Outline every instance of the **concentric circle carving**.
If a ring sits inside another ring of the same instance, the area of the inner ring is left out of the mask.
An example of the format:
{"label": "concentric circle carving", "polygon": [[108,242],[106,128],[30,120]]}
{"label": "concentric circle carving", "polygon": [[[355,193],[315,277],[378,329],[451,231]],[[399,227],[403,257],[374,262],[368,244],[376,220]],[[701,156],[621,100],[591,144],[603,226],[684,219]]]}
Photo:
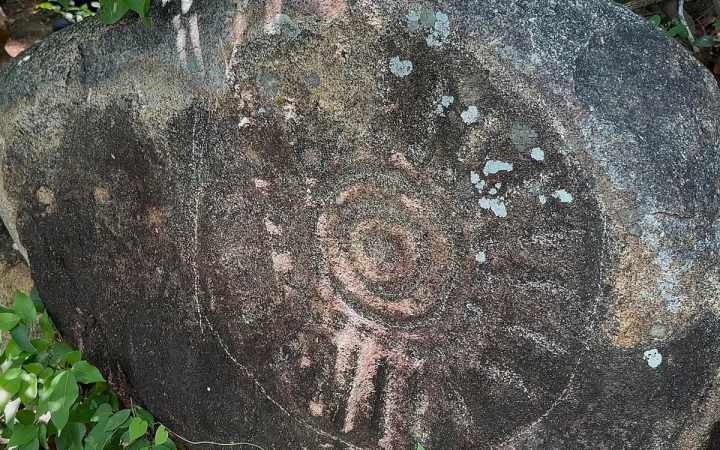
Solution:
{"label": "concentric circle carving", "polygon": [[436,198],[411,194],[413,190],[400,176],[393,176],[382,180],[369,178],[352,183],[336,195],[335,200],[320,216],[317,223],[317,233],[323,259],[322,273],[330,280],[334,292],[345,304],[381,321],[418,319],[441,305],[451,286],[454,248],[452,240],[444,234],[441,226],[442,216],[437,210]]}

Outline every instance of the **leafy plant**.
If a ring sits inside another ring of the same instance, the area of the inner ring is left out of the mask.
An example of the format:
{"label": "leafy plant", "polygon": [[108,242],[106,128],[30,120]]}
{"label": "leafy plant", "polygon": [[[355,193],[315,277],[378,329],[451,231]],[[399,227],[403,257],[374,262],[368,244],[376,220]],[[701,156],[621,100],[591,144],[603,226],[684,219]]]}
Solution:
{"label": "leafy plant", "polygon": [[80,22],[88,17],[95,15],[95,12],[91,8],[99,8],[100,4],[96,1],[91,2],[89,8],[87,4],[82,4],[78,6],[76,4],[73,0],[52,0],[36,4],[35,8],[53,11],[63,16],[67,20],[72,23],[76,23]]}
{"label": "leafy plant", "polygon": [[[147,16],[150,6],[150,0],[101,0],[94,1],[89,5],[93,8],[98,8],[99,20],[104,23],[110,24],[118,22],[121,19],[130,11],[135,11],[139,16],[144,25],[149,29],[152,25],[151,21]],[[36,8],[44,9],[54,11],[62,15],[69,21],[75,23],[79,22],[96,13],[85,4],[77,6],[74,0],[50,0],[36,5]]]}
{"label": "leafy plant", "polygon": [[100,0],[100,5],[101,7],[99,20],[104,23],[111,24],[117,22],[131,10],[136,12],[145,26],[149,29],[152,24],[150,20],[147,16],[150,6],[150,0]]}
{"label": "leafy plant", "polygon": [[141,408],[121,409],[117,397],[110,389],[98,369],[83,359],[81,353],[60,340],[40,299],[37,290],[33,287],[29,296],[17,290],[12,308],[0,307],[0,331],[10,334],[10,338],[0,359],[0,428],[9,450],[40,450],[38,448],[64,450],[99,450],[108,449],[151,450],[176,450],[176,446],[169,438],[168,430],[162,425],[156,423],[152,414]]}

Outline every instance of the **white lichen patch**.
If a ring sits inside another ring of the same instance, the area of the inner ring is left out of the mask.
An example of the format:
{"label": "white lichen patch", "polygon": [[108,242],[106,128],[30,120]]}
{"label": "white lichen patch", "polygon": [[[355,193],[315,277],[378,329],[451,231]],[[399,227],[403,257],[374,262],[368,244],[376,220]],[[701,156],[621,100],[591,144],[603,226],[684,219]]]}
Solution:
{"label": "white lichen patch", "polygon": [[433,30],[426,38],[427,46],[441,46],[449,38],[450,32],[450,28],[449,17],[445,14],[441,12],[436,12],[435,17],[436,20],[434,24]]}
{"label": "white lichen patch", "polygon": [[455,100],[453,96],[446,95],[442,96],[441,101],[436,105],[435,114],[441,116],[445,117],[445,111],[454,101]]}
{"label": "white lichen patch", "polygon": [[477,172],[472,171],[470,173],[470,180],[473,185],[474,185],[478,184],[481,180],[480,176],[476,173]]}
{"label": "white lichen patch", "polygon": [[573,198],[573,196],[567,191],[563,189],[561,189],[556,191],[552,194],[552,198],[553,197],[564,203],[568,203],[572,202]]}
{"label": "white lichen patch", "polygon": [[496,188],[492,188],[488,191],[490,195],[497,195],[498,191]]}
{"label": "white lichen patch", "polygon": [[475,185],[476,189],[480,192],[482,192],[486,185],[486,183],[484,180],[480,180],[477,184],[476,182]]}
{"label": "white lichen patch", "polygon": [[662,356],[657,349],[651,349],[644,352],[643,358],[648,364],[652,368],[657,368],[662,362]]}
{"label": "white lichen patch", "polygon": [[482,114],[481,114],[476,106],[470,105],[467,110],[461,113],[461,117],[464,123],[468,125],[476,123],[482,118]]}
{"label": "white lichen patch", "polygon": [[497,173],[501,171],[512,171],[513,167],[512,163],[496,160],[487,160],[484,167],[483,172],[486,176]]}
{"label": "white lichen patch", "polygon": [[502,183],[500,182],[496,182],[498,183],[495,183],[494,187],[497,189],[500,189],[502,187]]}
{"label": "white lichen patch", "polygon": [[547,197],[544,195],[538,195],[539,202],[542,206],[543,205],[547,202]]}
{"label": "white lichen patch", "polygon": [[482,264],[483,262],[484,264],[487,260],[487,257],[485,251],[480,251],[475,254],[475,261]]}
{"label": "white lichen patch", "polygon": [[494,199],[484,197],[479,199],[479,204],[481,208],[490,210],[498,217],[507,217],[507,210],[504,202],[499,199]]}
{"label": "white lichen patch", "polygon": [[544,152],[541,148],[537,147],[531,149],[531,153],[530,154],[533,159],[537,161],[544,161],[545,157],[545,153]]}
{"label": "white lichen patch", "polygon": [[405,77],[411,73],[413,69],[413,65],[411,61],[407,60],[402,60],[397,56],[390,59],[389,65],[391,73],[401,78]]}
{"label": "white lichen patch", "polygon": [[410,10],[406,16],[408,32],[427,32],[426,39],[427,46],[435,47],[443,45],[448,39],[450,35],[450,21],[448,15],[440,11],[435,12],[427,6],[422,6],[414,10]]}

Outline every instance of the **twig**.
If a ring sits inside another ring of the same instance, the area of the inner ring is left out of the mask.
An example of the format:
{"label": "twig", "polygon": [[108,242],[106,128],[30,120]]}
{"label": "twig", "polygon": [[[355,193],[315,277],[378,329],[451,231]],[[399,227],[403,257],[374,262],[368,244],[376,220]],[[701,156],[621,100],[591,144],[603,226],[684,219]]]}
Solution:
{"label": "twig", "polygon": [[[660,3],[666,0],[633,0],[623,5],[625,6],[632,10],[643,8],[657,3]],[[720,1],[720,0],[716,0],[716,1]]]}
{"label": "twig", "polygon": [[167,431],[174,436],[179,439],[189,444],[194,445],[211,445],[227,447],[236,446],[247,446],[262,450],[264,450],[263,448],[255,444],[249,443],[222,443],[207,441],[195,442],[191,441],[176,433],[168,429]]}
{"label": "twig", "polygon": [[687,29],[688,35],[687,39],[688,39],[692,47],[694,52],[698,52],[699,48],[694,45],[695,40],[693,30],[689,27],[685,18],[685,14],[684,7],[685,0],[679,0],[678,5],[678,18],[682,25]]}

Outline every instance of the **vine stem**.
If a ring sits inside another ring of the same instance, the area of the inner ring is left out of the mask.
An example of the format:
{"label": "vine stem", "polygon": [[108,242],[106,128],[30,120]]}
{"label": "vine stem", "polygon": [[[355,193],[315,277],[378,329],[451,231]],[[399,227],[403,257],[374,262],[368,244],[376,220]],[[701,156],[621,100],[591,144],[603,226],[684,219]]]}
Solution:
{"label": "vine stem", "polygon": [[191,441],[184,437],[174,432],[166,427],[167,431],[174,436],[179,439],[186,443],[193,445],[213,445],[225,447],[240,446],[246,446],[255,448],[261,450],[265,450],[264,448],[255,444],[249,443],[221,443],[209,441],[201,441],[197,442]]}

